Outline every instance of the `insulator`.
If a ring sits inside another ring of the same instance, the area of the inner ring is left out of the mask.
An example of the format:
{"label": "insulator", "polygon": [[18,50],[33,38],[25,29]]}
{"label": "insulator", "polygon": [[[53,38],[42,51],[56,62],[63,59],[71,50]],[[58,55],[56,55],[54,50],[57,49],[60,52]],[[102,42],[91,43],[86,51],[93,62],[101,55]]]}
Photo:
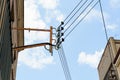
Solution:
{"label": "insulator", "polygon": [[65,33],[61,33],[61,36],[65,35],[63,34]]}
{"label": "insulator", "polygon": [[63,43],[65,41],[63,37],[62,40]]}
{"label": "insulator", "polygon": [[61,30],[64,30],[64,27],[61,27]]}
{"label": "insulator", "polygon": [[59,38],[60,36],[60,34],[58,34],[55,36]]}
{"label": "insulator", "polygon": [[64,25],[64,23],[65,22],[61,21],[61,25]]}

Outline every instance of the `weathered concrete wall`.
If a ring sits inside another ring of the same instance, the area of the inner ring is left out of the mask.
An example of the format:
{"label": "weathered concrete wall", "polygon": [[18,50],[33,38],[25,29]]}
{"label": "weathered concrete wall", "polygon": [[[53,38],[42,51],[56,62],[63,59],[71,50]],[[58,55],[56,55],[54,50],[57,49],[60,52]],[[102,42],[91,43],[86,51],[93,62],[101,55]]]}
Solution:
{"label": "weathered concrete wall", "polygon": [[[112,63],[112,62],[116,61],[114,60],[118,58],[116,58],[119,48],[120,48],[120,40],[115,40],[111,37],[108,42],[105,49],[100,61],[98,68],[98,71],[100,80],[106,80],[104,79],[107,75],[107,73],[108,73]],[[120,74],[120,67],[119,69],[120,66],[116,67],[117,66],[113,67],[116,68],[116,75],[118,71]],[[120,61],[120,59],[117,60]]]}
{"label": "weathered concrete wall", "polygon": [[10,1],[8,0],[0,0],[0,4],[1,2],[0,7],[1,5],[0,10],[1,10],[0,25],[1,26],[0,29],[1,27],[0,32],[0,65],[1,77],[2,79],[0,80],[10,80],[10,74],[11,68],[12,58],[11,57],[12,53],[12,49],[11,45],[12,47],[11,33],[10,18]]}

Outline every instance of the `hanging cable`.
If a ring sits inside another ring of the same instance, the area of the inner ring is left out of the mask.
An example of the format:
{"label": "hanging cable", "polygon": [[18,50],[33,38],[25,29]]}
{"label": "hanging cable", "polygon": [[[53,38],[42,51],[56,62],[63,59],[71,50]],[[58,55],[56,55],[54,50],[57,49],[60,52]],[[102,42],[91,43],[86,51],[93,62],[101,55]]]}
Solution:
{"label": "hanging cable", "polygon": [[78,18],[79,20],[79,18],[86,10],[92,3],[94,0],[92,0],[85,8],[79,15],[76,19],[75,17],[75,19],[67,28],[64,32],[65,33],[74,23]]}
{"label": "hanging cable", "polygon": [[68,66],[68,65],[65,55],[62,45],[61,46],[61,47],[58,51],[58,53],[61,63],[65,76],[66,80],[72,80]]}
{"label": "hanging cable", "polygon": [[69,80],[69,73],[67,72],[69,72],[67,67],[66,64],[66,60],[64,58],[63,54],[64,54],[62,50],[62,48],[60,48],[59,51],[59,55],[61,60],[61,64],[66,78],[66,80]]}
{"label": "hanging cable", "polygon": [[59,56],[61,61],[61,63],[65,76],[66,80],[71,80],[69,76],[69,74],[68,71],[69,73],[67,66],[66,68],[65,60],[62,54],[63,54],[62,50],[60,48],[59,52]]}
{"label": "hanging cable", "polygon": [[106,26],[105,19],[103,13],[102,5],[101,4],[101,0],[99,0],[100,9],[102,18],[104,28],[105,32],[106,39],[108,42],[108,36]]}
{"label": "hanging cable", "polygon": [[58,50],[58,54],[60,59],[61,65],[65,76],[66,80],[68,80],[69,77],[68,76],[67,70],[65,66],[64,60],[61,55],[61,50]]}
{"label": "hanging cable", "polygon": [[67,70],[65,65],[64,60],[61,54],[62,54],[62,53],[60,49],[58,52],[60,60],[64,73],[66,80],[70,79],[69,78]]}
{"label": "hanging cable", "polygon": [[70,34],[79,24],[80,23],[84,20],[84,19],[91,11],[98,3],[100,1],[98,1],[93,5],[94,6],[90,8],[90,9],[79,21],[73,28],[65,37],[64,39],[65,39],[69,36],[67,35],[71,35]]}
{"label": "hanging cable", "polygon": [[68,74],[70,79],[68,80],[72,80],[70,72],[67,61],[64,50],[62,45],[61,46],[62,51],[63,55],[63,56],[67,69]]}
{"label": "hanging cable", "polygon": [[[102,5],[101,4],[101,0],[99,0],[100,10],[103,23],[105,34],[107,42],[109,40],[108,37],[106,26],[105,19],[103,13]],[[112,54],[112,53],[110,49],[111,45],[108,45],[108,49],[110,50],[108,50],[110,54],[110,58],[113,65]],[[110,43],[109,42],[109,44],[110,44]]]}
{"label": "hanging cable", "polygon": [[80,10],[87,2],[89,0],[86,0],[79,8],[70,18],[66,23],[64,26],[66,26],[71,20]]}
{"label": "hanging cable", "polygon": [[61,47],[61,51],[60,55],[62,56],[63,62],[62,60],[63,64],[63,65],[65,69],[63,69],[67,71],[65,71],[66,73],[66,75],[67,79],[65,80],[71,80],[71,77],[68,66],[65,55],[64,54],[63,49]]}
{"label": "hanging cable", "polygon": [[80,1],[70,13],[70,14],[65,18],[64,23],[69,17],[75,10],[81,3],[83,0],[80,0]]}

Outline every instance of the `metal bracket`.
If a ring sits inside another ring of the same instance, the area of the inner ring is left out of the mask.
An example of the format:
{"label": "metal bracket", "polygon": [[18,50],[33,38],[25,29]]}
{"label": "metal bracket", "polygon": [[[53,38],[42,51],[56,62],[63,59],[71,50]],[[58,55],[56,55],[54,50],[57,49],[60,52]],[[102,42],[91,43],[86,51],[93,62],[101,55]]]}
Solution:
{"label": "metal bracket", "polygon": [[50,32],[50,39],[48,44],[48,42],[46,43],[41,43],[37,44],[27,45],[15,47],[14,46],[13,50],[24,50],[24,49],[36,47],[49,45],[49,51],[51,54],[52,56],[53,54],[53,46],[56,46],[52,44],[52,39],[53,41],[52,37],[53,31],[51,30],[53,30],[52,26],[50,26],[50,30],[45,29],[41,29],[29,28],[11,28],[14,30],[24,30],[33,31],[37,31]]}

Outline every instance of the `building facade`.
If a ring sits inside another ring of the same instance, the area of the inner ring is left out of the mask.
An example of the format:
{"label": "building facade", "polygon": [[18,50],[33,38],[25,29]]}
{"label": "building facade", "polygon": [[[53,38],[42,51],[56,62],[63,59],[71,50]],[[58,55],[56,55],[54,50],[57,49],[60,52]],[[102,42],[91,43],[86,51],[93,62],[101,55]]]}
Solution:
{"label": "building facade", "polygon": [[12,52],[12,46],[11,48],[12,44],[11,37],[11,33],[10,26],[11,28],[10,21],[10,8],[9,4],[10,6],[10,1],[6,0],[0,0],[0,77],[1,79],[0,80],[6,80],[10,79],[11,66],[12,62],[12,56],[11,58]]}
{"label": "building facade", "polygon": [[120,40],[116,40],[112,37],[111,37],[108,42],[101,58],[100,62],[98,66],[99,80],[120,80]]}
{"label": "building facade", "polygon": [[23,28],[24,26],[24,0],[0,0],[0,80],[15,80],[16,78],[16,71],[17,67],[18,53],[20,51],[14,51],[13,49],[14,47],[23,46],[24,44],[24,31],[13,30],[12,28]]}

